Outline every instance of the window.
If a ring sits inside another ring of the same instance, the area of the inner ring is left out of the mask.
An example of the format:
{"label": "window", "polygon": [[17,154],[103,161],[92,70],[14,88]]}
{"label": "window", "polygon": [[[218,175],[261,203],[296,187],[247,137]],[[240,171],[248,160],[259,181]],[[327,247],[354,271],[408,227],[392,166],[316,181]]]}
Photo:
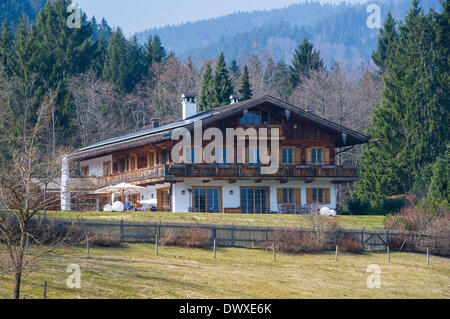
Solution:
{"label": "window", "polygon": [[83,166],[79,169],[81,170],[81,176],[85,177],[89,176],[89,166]]}
{"label": "window", "polygon": [[196,163],[197,161],[197,157],[196,159],[197,154],[196,149],[195,147],[187,147],[185,150],[185,162],[188,163]]}
{"label": "window", "polygon": [[282,197],[283,203],[293,203],[294,201],[294,189],[288,188],[290,189],[283,189],[283,195]]}
{"label": "window", "polygon": [[300,204],[301,202],[301,189],[299,188],[281,188],[277,189],[277,203],[280,204]]}
{"label": "window", "polygon": [[262,124],[267,126],[268,122],[268,112],[262,111],[249,111],[251,112],[247,112],[247,117],[244,112],[240,120],[240,124],[258,125]]}
{"label": "window", "polygon": [[192,192],[193,202],[193,212],[210,213],[221,213],[221,192],[219,187],[213,187],[207,188],[199,187],[195,187]]}
{"label": "window", "polygon": [[227,148],[217,148],[215,149],[216,159],[216,163],[227,163]]}
{"label": "window", "polygon": [[308,189],[307,190],[307,203],[310,204],[330,204],[330,189],[328,188],[310,188]]}
{"label": "window", "polygon": [[323,163],[323,159],[322,153],[323,155],[323,150],[320,148],[312,148],[311,151],[311,163],[314,164],[321,164]]}
{"label": "window", "polygon": [[258,148],[248,148],[248,163],[251,165],[256,165],[260,164],[260,152]]}
{"label": "window", "polygon": [[126,171],[127,167],[127,158],[125,157],[121,157],[123,158],[118,158],[118,159],[114,161],[114,165],[113,170],[115,172],[122,172]]}
{"label": "window", "polygon": [[324,202],[323,189],[312,189],[312,199],[313,203],[322,203]]}
{"label": "window", "polygon": [[290,148],[283,148],[282,151],[282,163],[285,164],[292,164],[294,160],[294,149]]}
{"label": "window", "polygon": [[241,197],[241,208],[243,213],[258,214],[267,213],[269,209],[269,192],[268,188],[241,187],[240,193]]}

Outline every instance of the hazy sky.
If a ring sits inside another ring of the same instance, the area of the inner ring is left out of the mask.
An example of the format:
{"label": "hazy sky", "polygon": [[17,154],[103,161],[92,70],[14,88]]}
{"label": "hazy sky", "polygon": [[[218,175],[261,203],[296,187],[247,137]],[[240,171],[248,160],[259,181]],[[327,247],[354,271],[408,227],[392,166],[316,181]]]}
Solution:
{"label": "hazy sky", "polygon": [[[245,11],[281,8],[296,3],[306,2],[303,0],[73,0],[73,2],[78,4],[82,9],[90,17],[94,15],[99,19],[105,17],[111,26],[120,26],[124,31],[126,35],[130,35],[137,31],[141,31],[148,28],[161,26],[216,17],[239,11]],[[342,0],[318,0],[323,3],[337,3],[342,2]],[[366,0],[348,0],[345,2],[366,2]]]}

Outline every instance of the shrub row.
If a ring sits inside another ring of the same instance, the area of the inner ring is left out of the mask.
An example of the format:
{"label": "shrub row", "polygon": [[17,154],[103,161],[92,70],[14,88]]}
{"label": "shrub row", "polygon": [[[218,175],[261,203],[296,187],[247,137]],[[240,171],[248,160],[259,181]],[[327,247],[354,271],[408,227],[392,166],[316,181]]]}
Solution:
{"label": "shrub row", "polygon": [[186,247],[203,248],[211,244],[211,239],[210,235],[200,229],[194,228],[190,228],[189,230],[185,230],[178,234],[177,234],[172,230],[164,232],[163,236],[161,238],[161,245],[166,246],[177,246]]}
{"label": "shrub row", "polygon": [[363,200],[356,198],[347,201],[345,205],[344,210],[348,211],[351,215],[385,215],[395,213],[400,211],[405,205],[405,200],[402,198],[389,199],[385,199],[379,202],[371,202],[367,200]]}

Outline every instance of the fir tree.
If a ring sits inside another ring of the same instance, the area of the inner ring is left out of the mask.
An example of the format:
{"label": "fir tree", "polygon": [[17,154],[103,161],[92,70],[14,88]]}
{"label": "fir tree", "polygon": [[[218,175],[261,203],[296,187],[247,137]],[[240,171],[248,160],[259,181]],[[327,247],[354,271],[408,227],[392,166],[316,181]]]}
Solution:
{"label": "fir tree", "polygon": [[314,49],[313,44],[306,39],[304,39],[302,43],[296,48],[290,69],[290,82],[292,91],[301,81],[302,77],[310,78],[309,77],[312,70],[316,70],[324,68],[324,63],[320,56],[320,52],[315,50]]}
{"label": "fir tree", "polygon": [[208,109],[208,104],[212,99],[212,94],[211,90],[212,88],[212,71],[210,63],[207,63],[205,69],[203,76],[200,93],[199,100],[199,110],[203,111],[204,110]]}
{"label": "fir tree", "polygon": [[153,62],[160,63],[166,56],[166,52],[164,48],[158,35],[155,35],[153,39],[152,46],[152,51],[151,49],[152,55],[152,60]]}
{"label": "fir tree", "polygon": [[211,97],[211,101],[208,105],[208,108],[213,108],[224,105],[229,104],[229,98],[233,91],[233,87],[231,82],[229,78],[228,70],[226,65],[224,55],[222,51],[218,58],[212,82],[212,92],[215,94]]}
{"label": "fir tree", "polygon": [[383,28],[380,29],[380,34],[378,40],[378,44],[377,49],[372,55],[372,59],[379,68],[380,69],[380,73],[384,73],[386,61],[392,54],[394,47],[397,42],[398,38],[398,34],[396,28],[396,24],[390,12],[388,15],[384,23]]}
{"label": "fir tree", "polygon": [[127,84],[126,82],[128,77],[127,73],[127,44],[121,29],[117,27],[117,30],[113,33],[106,49],[105,64],[103,70],[103,78],[108,81],[115,84],[118,89],[125,92],[127,89]]}
{"label": "fir tree", "polygon": [[232,73],[235,78],[236,76],[236,78],[240,76],[240,69],[238,65],[236,60],[232,60],[231,63],[231,64],[229,69],[231,73]]}
{"label": "fir tree", "polygon": [[9,60],[11,55],[12,37],[12,36],[8,29],[6,21],[4,21],[1,28],[0,35],[0,67],[4,68],[8,71]]}
{"label": "fir tree", "polygon": [[361,168],[361,180],[358,184],[358,196],[362,198],[375,199],[391,195],[405,193],[413,188],[415,176],[420,176],[420,171],[445,151],[449,134],[448,114],[449,110],[448,86],[449,70],[448,47],[439,35],[443,35],[445,28],[448,32],[448,22],[443,22],[442,16],[445,15],[445,5],[443,14],[432,13],[426,15],[420,10],[419,1],[415,0],[404,22],[399,28],[398,45],[393,46],[390,55],[384,62],[385,71],[384,76],[385,86],[382,103],[374,109],[373,126],[367,134],[378,141],[365,146],[360,160]]}
{"label": "fir tree", "polygon": [[245,64],[241,81],[241,85],[239,90],[241,102],[252,98],[253,95],[250,84],[249,79],[248,67]]}

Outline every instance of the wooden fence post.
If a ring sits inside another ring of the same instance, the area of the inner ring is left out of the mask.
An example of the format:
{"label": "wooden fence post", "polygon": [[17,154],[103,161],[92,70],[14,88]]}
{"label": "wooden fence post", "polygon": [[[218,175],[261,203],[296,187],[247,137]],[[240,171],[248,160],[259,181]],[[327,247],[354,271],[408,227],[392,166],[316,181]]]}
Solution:
{"label": "wooden fence post", "polygon": [[29,235],[27,232],[26,237],[25,250],[29,249],[28,248],[29,240]]}
{"label": "wooden fence post", "polygon": [[235,244],[234,228],[234,224],[232,224],[231,229],[231,244],[233,248]]}
{"label": "wooden fence post", "polygon": [[216,238],[216,226],[214,225],[211,229],[211,236],[214,241]]}
{"label": "wooden fence post", "polygon": [[387,245],[387,252],[388,258],[388,262],[390,262],[390,252],[389,245]]}
{"label": "wooden fence post", "polygon": [[90,249],[89,246],[89,237],[86,237],[86,244],[87,254],[89,258]]}
{"label": "wooden fence post", "polygon": [[215,260],[216,257],[216,239],[214,239],[213,244],[213,256]]}
{"label": "wooden fence post", "polygon": [[429,260],[430,262],[429,257],[429,249],[427,246],[427,266],[431,265],[430,264],[430,263]]}
{"label": "wooden fence post", "polygon": [[158,234],[156,234],[155,237],[155,252],[157,256],[158,254]]}
{"label": "wooden fence post", "polygon": [[160,239],[161,235],[161,220],[159,221],[158,230],[158,236]]}
{"label": "wooden fence post", "polygon": [[364,237],[365,227],[362,227],[361,234],[361,242],[363,249],[364,250],[365,250],[365,246]]}
{"label": "wooden fence post", "polygon": [[120,226],[120,241],[123,242],[124,240],[124,223],[123,219],[121,219]]}
{"label": "wooden fence post", "polygon": [[273,260],[276,261],[276,254],[275,243],[273,243]]}
{"label": "wooden fence post", "polygon": [[338,245],[336,245],[335,253],[336,261],[337,262],[338,261],[338,257],[339,251]]}
{"label": "wooden fence post", "polygon": [[43,299],[47,299],[47,283],[45,280],[44,285]]}
{"label": "wooden fence post", "polygon": [[386,243],[389,247],[390,241],[390,235],[389,230],[386,230]]}
{"label": "wooden fence post", "polygon": [[268,241],[268,236],[269,228],[267,224],[266,227],[266,235],[265,240]]}

